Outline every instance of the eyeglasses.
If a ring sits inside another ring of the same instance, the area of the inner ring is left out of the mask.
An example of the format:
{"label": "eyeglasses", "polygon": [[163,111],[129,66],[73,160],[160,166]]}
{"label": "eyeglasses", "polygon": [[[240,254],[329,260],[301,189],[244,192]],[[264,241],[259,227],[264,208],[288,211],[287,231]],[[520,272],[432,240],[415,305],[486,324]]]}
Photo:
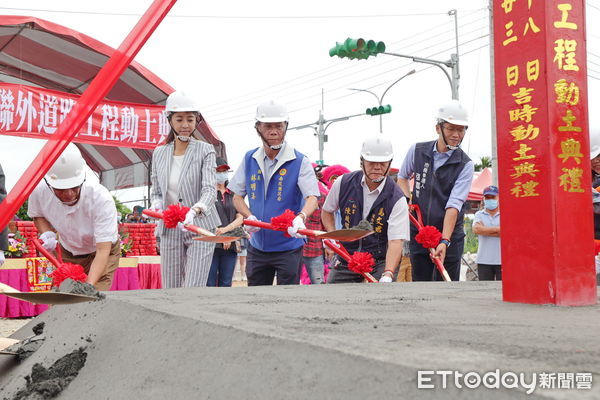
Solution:
{"label": "eyeglasses", "polygon": [[451,126],[442,124],[441,126],[443,129],[445,131],[449,133],[454,133],[465,134],[466,131],[468,127],[464,126]]}

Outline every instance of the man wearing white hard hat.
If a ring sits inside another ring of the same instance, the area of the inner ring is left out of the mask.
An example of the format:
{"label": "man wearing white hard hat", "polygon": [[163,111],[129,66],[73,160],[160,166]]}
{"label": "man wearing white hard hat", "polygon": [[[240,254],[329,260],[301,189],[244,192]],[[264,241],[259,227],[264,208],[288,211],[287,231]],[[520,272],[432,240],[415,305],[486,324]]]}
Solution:
{"label": "man wearing white hard hat", "polygon": [[[322,215],[323,225],[327,231],[335,230],[335,211],[340,210],[344,229],[359,225],[360,220],[367,220],[372,226],[375,233],[358,241],[341,243],[352,254],[357,251],[365,251],[373,255],[376,263],[372,275],[384,283],[392,282],[401,259],[404,240],[409,240],[409,223],[407,203],[402,191],[388,175],[393,156],[392,142],[382,135],[377,135],[364,141],[361,152],[361,170],[346,174],[335,180],[323,206]],[[339,260],[329,272],[327,283],[341,283],[360,282],[364,279],[360,274],[350,271],[345,261]]]}
{"label": "man wearing white hard hat", "polygon": [[33,220],[45,248],[51,251],[56,249],[57,243],[62,247],[62,257],[64,262],[82,265],[88,277],[86,282],[93,285],[99,290],[110,290],[113,275],[118,266],[121,252],[118,233],[117,212],[114,200],[107,189],[98,183],[86,181],[85,162],[78,148],[70,143],[29,197],[28,214]]}
{"label": "man wearing white hard hat", "polygon": [[[435,249],[434,256],[440,258],[452,281],[459,280],[461,258],[464,247],[464,239],[463,220],[466,206],[465,202],[470,189],[474,168],[474,164],[459,146],[465,136],[468,125],[468,112],[458,101],[454,100],[438,109],[436,125],[437,140],[417,143],[409,149],[399,174],[398,184],[406,196],[410,197],[409,180],[414,177],[414,184],[411,201],[419,206],[423,215],[423,224],[437,227],[442,232],[442,239]],[[413,281],[443,280],[430,258],[428,250],[414,240],[417,228],[411,225],[411,235],[410,250],[413,269]]]}
{"label": "man wearing white hard hat", "polygon": [[[287,108],[283,105],[272,100],[261,104],[257,107],[255,129],[262,142],[261,146],[247,152],[229,184],[229,189],[235,193],[234,204],[238,212],[248,219],[269,222],[271,218],[283,214],[287,208],[297,214],[286,235],[282,232],[268,230],[247,226],[248,232],[253,232],[248,249],[246,272],[249,286],[272,285],[276,274],[278,284],[299,284],[304,238],[297,230],[305,228],[305,220],[318,208],[317,198],[320,194],[316,177],[309,159],[284,140],[289,120]],[[249,206],[243,200],[248,197]]]}
{"label": "man wearing white hard hat", "polygon": [[[183,92],[177,91],[168,96],[165,108],[171,129],[165,144],[156,147],[153,153],[151,177],[151,209],[161,211],[171,205],[179,203],[190,208],[183,223],[197,226],[212,231],[219,225],[220,220],[214,205],[216,198],[216,153],[213,146],[203,141],[197,129],[202,120],[199,107],[193,99]],[[161,266],[163,287],[168,288],[206,286],[215,247],[214,243],[193,240],[194,235],[183,227],[170,229],[165,227],[163,222],[159,221],[157,231],[160,236]]]}

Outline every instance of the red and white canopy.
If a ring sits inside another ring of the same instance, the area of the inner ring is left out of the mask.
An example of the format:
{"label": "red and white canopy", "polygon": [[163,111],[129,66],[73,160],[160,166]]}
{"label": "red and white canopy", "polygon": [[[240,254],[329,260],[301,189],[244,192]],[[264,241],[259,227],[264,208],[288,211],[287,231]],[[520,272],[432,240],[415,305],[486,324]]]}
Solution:
{"label": "red and white canopy", "polygon": [[[114,49],[88,36],[62,26],[37,18],[25,16],[0,16],[0,82],[50,89],[75,95],[81,94],[89,84],[114,51]],[[100,175],[101,182],[110,190],[139,186],[148,184],[148,170],[151,157],[151,150],[125,146],[121,143],[112,143],[108,145],[90,144],[89,140],[81,141],[74,139],[90,167]],[[175,90],[140,64],[134,61],[107,95],[105,100],[150,105],[164,105],[167,96]],[[198,129],[205,140],[214,145],[219,155],[225,156],[225,146],[207,123],[203,122]],[[7,135],[24,136],[21,132],[8,130],[0,132]]]}

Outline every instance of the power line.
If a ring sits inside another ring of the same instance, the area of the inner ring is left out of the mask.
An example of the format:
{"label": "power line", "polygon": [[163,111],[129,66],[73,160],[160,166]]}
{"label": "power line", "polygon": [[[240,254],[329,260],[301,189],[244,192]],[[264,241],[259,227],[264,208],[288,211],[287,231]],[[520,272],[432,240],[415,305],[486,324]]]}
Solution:
{"label": "power line", "polygon": [[[341,61],[332,65],[295,78],[289,79],[284,82],[273,85],[228,99],[210,104],[202,108],[210,114],[210,110],[218,108],[222,110],[221,104],[227,104],[227,109],[237,108],[238,105],[252,102],[255,103],[258,98],[264,96],[259,93],[275,93],[282,90],[307,83],[311,83],[315,86],[315,80],[324,78],[338,73],[338,69],[343,69],[347,74],[349,70],[354,70],[359,68],[359,72],[368,69],[373,68],[373,64],[378,65],[387,64],[396,60],[387,60],[380,63],[376,58],[369,67],[365,68],[358,63],[349,67],[346,62]],[[390,43],[393,44],[405,43],[405,48],[417,45],[425,41],[438,38],[445,33],[453,32],[454,28],[430,36],[417,42],[408,42],[412,39],[424,34],[431,33],[432,29],[427,29],[402,40]],[[478,18],[470,22],[463,24],[459,27],[463,28],[479,21],[482,20]],[[334,71],[320,75],[323,73],[330,70]],[[440,25],[433,30],[444,27]],[[274,92],[271,90],[275,88],[279,88]],[[473,11],[469,16],[475,13]],[[221,111],[218,115],[223,114]],[[292,83],[298,81],[298,83]]]}
{"label": "power line", "polygon": [[[242,20],[279,20],[283,19],[292,20],[296,19],[300,20],[313,19],[350,19],[383,18],[411,17],[424,16],[432,16],[447,15],[447,12],[443,13],[439,12],[435,13],[419,13],[387,14],[357,15],[302,15],[298,16],[282,15],[259,15],[255,16],[237,15],[175,15],[167,14],[166,18],[209,19]],[[138,13],[100,12],[72,10],[62,10],[19,8],[4,7],[0,7],[1,10],[54,13],[69,14],[108,16],[126,16],[139,17],[144,14]]]}

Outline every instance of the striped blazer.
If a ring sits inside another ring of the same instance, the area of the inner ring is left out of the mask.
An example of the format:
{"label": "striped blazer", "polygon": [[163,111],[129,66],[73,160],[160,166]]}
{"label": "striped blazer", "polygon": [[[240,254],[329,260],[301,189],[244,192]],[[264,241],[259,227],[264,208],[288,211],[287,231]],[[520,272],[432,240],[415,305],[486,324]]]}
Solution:
{"label": "striped blazer", "polygon": [[[211,230],[217,227],[220,223],[218,214],[215,207],[216,195],[216,157],[214,147],[207,143],[192,138],[185,153],[179,182],[178,197],[183,205],[188,207],[199,206],[207,211],[194,219],[194,225]],[[165,208],[169,205],[165,203],[174,149],[174,142],[155,148],[152,158],[151,184],[152,182],[151,197],[152,202],[160,200]],[[159,221],[158,232],[162,235],[166,230],[163,223]]]}

